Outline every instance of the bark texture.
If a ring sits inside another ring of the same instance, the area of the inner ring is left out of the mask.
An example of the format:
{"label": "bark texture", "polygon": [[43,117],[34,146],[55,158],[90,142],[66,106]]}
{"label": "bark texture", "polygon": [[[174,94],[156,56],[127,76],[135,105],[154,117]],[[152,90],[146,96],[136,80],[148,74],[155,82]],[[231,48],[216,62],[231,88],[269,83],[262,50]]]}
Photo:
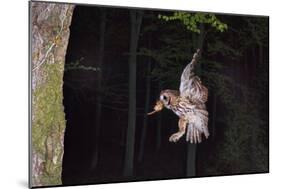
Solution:
{"label": "bark texture", "polygon": [[38,186],[61,185],[61,178],[62,160],[64,149],[63,145],[64,143],[65,119],[63,103],[62,104],[63,94],[62,89],[65,57],[69,36],[69,28],[74,7],[74,5],[37,2],[31,2],[31,69],[32,79],[31,83],[32,97],[32,125],[31,129],[32,141],[31,157],[32,155],[31,186],[33,187]]}

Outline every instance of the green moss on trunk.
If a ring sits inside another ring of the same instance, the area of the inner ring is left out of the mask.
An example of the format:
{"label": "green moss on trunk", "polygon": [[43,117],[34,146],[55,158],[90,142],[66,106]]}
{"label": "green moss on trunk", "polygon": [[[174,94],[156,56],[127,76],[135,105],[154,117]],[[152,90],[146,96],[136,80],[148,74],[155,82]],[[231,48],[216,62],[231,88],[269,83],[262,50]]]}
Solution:
{"label": "green moss on trunk", "polygon": [[48,74],[45,84],[37,87],[33,94],[33,111],[34,119],[32,125],[32,142],[34,150],[38,153],[42,155],[44,160],[42,168],[45,172],[41,175],[42,177],[43,185],[55,184],[61,184],[61,171],[63,151],[63,145],[61,141],[63,137],[65,126],[65,122],[64,109],[62,101],[63,97],[62,88],[62,83],[63,69],[64,63],[57,63],[53,64],[44,64],[41,69]]}

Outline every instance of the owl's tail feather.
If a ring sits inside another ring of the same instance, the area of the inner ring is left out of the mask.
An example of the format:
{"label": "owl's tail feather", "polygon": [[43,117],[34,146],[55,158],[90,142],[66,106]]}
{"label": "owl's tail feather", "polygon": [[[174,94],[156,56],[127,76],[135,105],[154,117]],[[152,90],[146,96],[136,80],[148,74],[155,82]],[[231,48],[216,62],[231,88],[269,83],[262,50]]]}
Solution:
{"label": "owl's tail feather", "polygon": [[[204,114],[206,115],[202,114],[201,113],[200,120],[198,116],[197,119],[195,122],[190,122],[187,127],[186,136],[186,140],[187,142],[190,141],[190,143],[201,143],[202,139],[202,134],[204,135],[206,139],[209,137],[209,133],[207,125],[208,121],[208,118],[206,114],[208,114],[209,113]],[[207,112],[206,110],[204,113]]]}
{"label": "owl's tail feather", "polygon": [[186,136],[186,140],[187,142],[190,141],[190,143],[201,143],[202,139],[201,135],[202,133],[193,125],[195,124],[189,124],[187,130]]}

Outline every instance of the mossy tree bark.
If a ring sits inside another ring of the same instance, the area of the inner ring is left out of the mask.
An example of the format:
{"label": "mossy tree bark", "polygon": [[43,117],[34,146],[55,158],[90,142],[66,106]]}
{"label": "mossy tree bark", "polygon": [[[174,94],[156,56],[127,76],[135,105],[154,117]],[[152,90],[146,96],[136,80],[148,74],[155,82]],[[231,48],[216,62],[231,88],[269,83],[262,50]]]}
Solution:
{"label": "mossy tree bark", "polygon": [[60,185],[61,181],[62,160],[64,149],[63,145],[64,143],[65,119],[63,103],[62,104],[63,94],[62,89],[64,68],[66,49],[68,44],[69,34],[69,28],[74,7],[73,5],[36,2],[31,2],[30,9],[31,7],[31,67],[32,81],[31,85],[32,95],[32,111],[31,118],[32,122],[31,133],[32,137],[31,162],[32,167],[31,174],[31,186]]}

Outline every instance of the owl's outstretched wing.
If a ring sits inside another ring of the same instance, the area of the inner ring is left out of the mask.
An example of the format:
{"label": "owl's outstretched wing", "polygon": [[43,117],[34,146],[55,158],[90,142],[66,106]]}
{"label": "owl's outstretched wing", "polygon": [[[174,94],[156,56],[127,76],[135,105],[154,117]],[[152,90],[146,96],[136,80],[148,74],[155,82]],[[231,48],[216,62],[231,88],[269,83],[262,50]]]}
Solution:
{"label": "owl's outstretched wing", "polygon": [[195,115],[192,120],[189,120],[186,133],[186,140],[187,142],[190,141],[190,143],[201,143],[202,139],[202,134],[204,134],[207,139],[209,135],[208,126],[208,113],[205,109],[205,104],[203,109],[196,109],[195,111]]}
{"label": "owl's outstretched wing", "polygon": [[180,96],[186,97],[190,99],[193,103],[204,103],[207,101],[208,95],[208,89],[204,86],[203,86],[199,77],[194,75],[194,72],[193,72],[195,64],[197,60],[200,50],[198,49],[196,53],[194,53],[193,58],[189,64],[185,67],[181,76],[181,81],[179,90],[180,92]]}

